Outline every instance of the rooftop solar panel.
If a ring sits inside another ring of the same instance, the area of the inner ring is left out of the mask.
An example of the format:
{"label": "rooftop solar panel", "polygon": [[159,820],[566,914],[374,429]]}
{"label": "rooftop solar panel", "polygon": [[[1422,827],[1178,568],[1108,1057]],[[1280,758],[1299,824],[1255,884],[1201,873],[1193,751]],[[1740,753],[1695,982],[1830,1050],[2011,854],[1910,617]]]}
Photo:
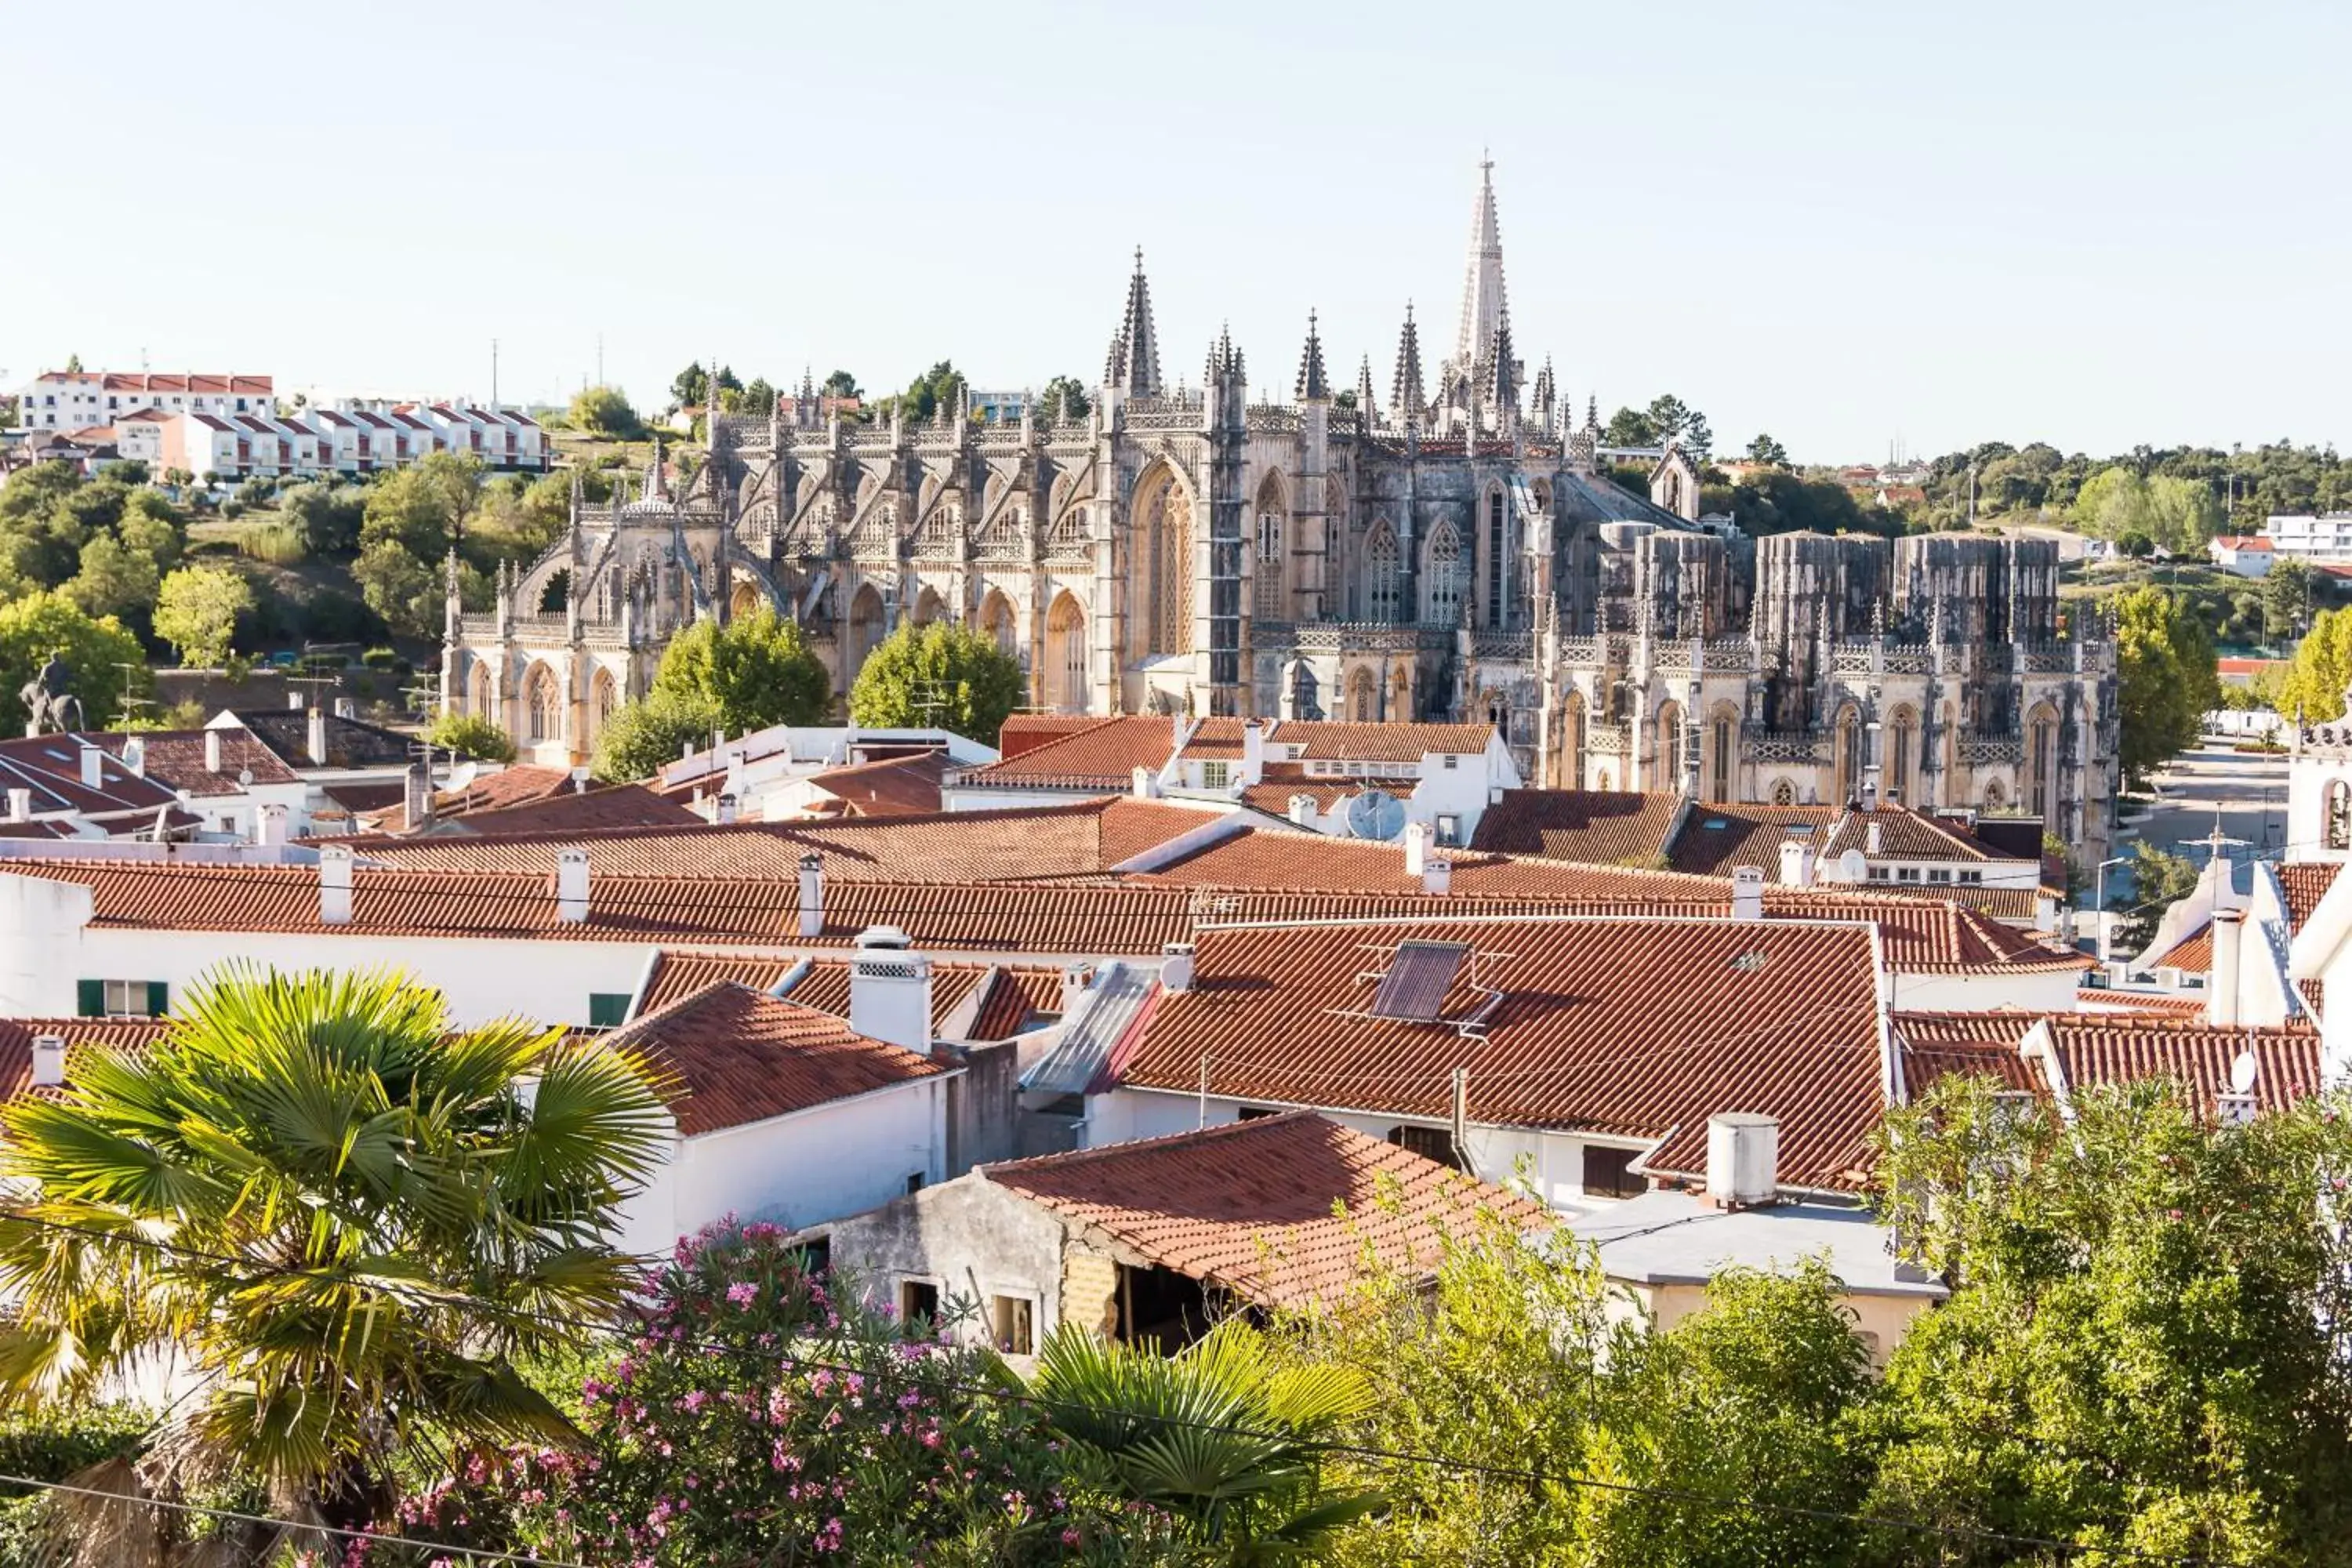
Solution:
{"label": "rooftop solar panel", "polygon": [[1432,1022],[1441,1017],[1444,997],[1468,950],[1466,943],[1409,942],[1399,945],[1380,984],[1370,1009],[1373,1016],[1409,1021]]}

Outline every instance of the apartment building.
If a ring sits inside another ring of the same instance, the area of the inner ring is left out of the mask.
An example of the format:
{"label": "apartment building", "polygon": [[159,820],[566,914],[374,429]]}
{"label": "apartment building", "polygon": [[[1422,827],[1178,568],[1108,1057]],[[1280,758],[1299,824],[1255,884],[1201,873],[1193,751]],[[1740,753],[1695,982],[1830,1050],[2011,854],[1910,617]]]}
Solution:
{"label": "apartment building", "polygon": [[273,378],[269,375],[63,371],[43,373],[18,392],[16,430],[72,431],[117,425],[125,416],[143,410],[226,416],[275,411]]}

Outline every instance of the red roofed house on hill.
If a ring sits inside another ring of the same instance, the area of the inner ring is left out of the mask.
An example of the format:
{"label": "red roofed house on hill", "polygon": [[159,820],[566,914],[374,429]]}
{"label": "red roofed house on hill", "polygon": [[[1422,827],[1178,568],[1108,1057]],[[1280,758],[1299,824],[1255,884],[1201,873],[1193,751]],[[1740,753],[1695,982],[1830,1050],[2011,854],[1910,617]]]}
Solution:
{"label": "red roofed house on hill", "polygon": [[833,1263],[890,1292],[902,1313],[940,1319],[951,1300],[970,1301],[979,1311],[960,1331],[1014,1356],[1031,1355],[1057,1327],[1075,1326],[1118,1342],[1174,1352],[1235,1308],[1337,1304],[1370,1260],[1384,1268],[1433,1275],[1445,1236],[1470,1232],[1482,1207],[1525,1226],[1546,1219],[1539,1205],[1402,1148],[1306,1111],[990,1166],[831,1226],[821,1237]]}

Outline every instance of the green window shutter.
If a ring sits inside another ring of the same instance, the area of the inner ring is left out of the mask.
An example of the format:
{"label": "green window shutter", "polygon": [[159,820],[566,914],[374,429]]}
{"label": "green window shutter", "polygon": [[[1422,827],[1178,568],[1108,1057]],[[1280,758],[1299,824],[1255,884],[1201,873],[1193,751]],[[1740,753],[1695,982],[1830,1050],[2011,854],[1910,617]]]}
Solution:
{"label": "green window shutter", "polygon": [[101,980],[84,979],[78,982],[78,1016],[85,1017],[100,1017],[105,1016],[105,983]]}
{"label": "green window shutter", "polygon": [[625,1019],[631,999],[630,994],[591,994],[589,1000],[589,1023],[592,1027],[606,1028],[618,1027]]}
{"label": "green window shutter", "polygon": [[149,982],[146,985],[147,1005],[149,1016],[162,1018],[167,1014],[169,1000],[169,987],[167,983],[158,982]]}

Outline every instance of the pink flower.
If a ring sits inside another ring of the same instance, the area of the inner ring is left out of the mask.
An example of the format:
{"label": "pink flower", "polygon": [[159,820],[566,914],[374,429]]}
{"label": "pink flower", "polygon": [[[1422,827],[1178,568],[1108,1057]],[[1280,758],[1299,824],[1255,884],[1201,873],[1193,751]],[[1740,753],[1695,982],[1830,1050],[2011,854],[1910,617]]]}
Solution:
{"label": "pink flower", "polygon": [[758,1287],[750,1281],[740,1281],[729,1286],[726,1293],[730,1301],[738,1307],[749,1307],[757,1300]]}

